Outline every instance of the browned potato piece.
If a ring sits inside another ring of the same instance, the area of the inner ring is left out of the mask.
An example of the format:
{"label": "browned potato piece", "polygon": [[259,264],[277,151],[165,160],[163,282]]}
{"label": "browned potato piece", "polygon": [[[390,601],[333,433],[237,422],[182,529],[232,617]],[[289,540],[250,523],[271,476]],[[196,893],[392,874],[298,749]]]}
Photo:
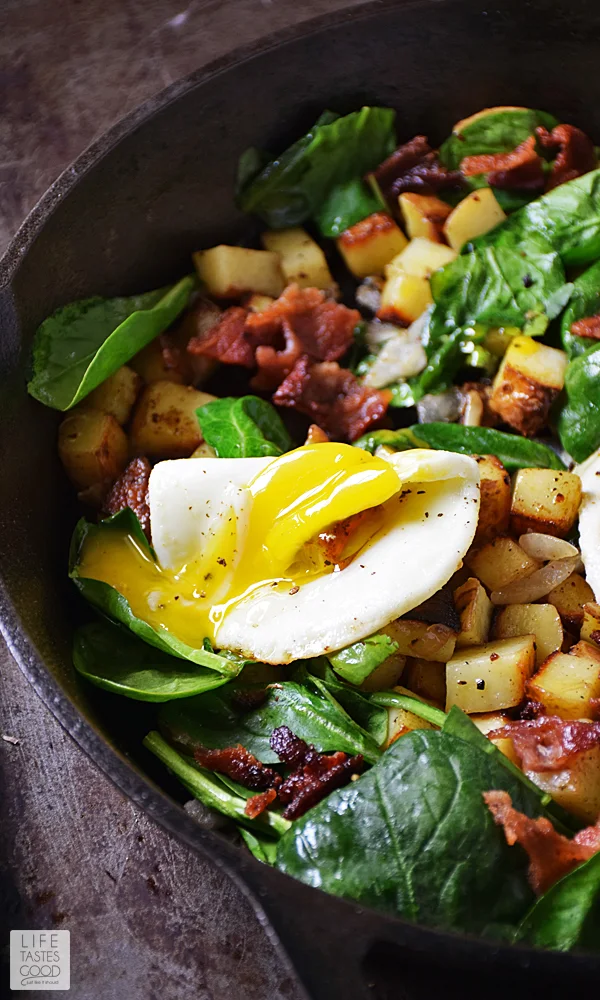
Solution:
{"label": "browned potato piece", "polygon": [[145,388],[135,408],[130,432],[131,446],[133,454],[141,454],[153,459],[188,457],[203,440],[196,414],[197,408],[215,399],[215,397],[197,390],[189,386],[183,386],[167,381],[161,381]]}
{"label": "browned potato piece", "polygon": [[519,470],[514,481],[511,510],[511,530],[518,535],[531,531],[564,537],[569,533],[578,515],[582,491],[580,478],[576,474],[558,470],[529,468]]}
{"label": "browned potato piece", "polygon": [[469,554],[465,560],[470,569],[484,584],[491,591],[499,590],[515,580],[528,575],[540,566],[540,562],[527,555],[514,539],[504,536],[500,536],[476,551]]}
{"label": "browned potato piece", "polygon": [[281,267],[279,254],[271,251],[251,249],[239,246],[219,245],[209,249],[197,252],[192,255],[199,276],[205,287],[208,294],[218,299],[239,298],[246,293],[257,293],[277,297],[283,291],[285,283]]}
{"label": "browned potato piece", "polygon": [[444,663],[416,658],[407,659],[407,663],[403,677],[403,683],[410,691],[422,697],[439,705],[444,705],[446,698],[446,668]]}
{"label": "browned potato piece", "polygon": [[595,713],[595,702],[600,696],[600,650],[585,641],[580,641],[567,653],[557,652],[548,657],[527,685],[527,692],[530,698],[543,704],[547,713],[557,715],[564,719],[592,718]]}
{"label": "browned potato piece", "polygon": [[296,283],[301,287],[315,287],[322,290],[334,290],[336,285],[332,277],[322,248],[300,226],[276,231],[269,230],[261,234],[261,240],[265,249],[279,254],[281,268],[286,284]]}
{"label": "browned potato piece", "polygon": [[510,476],[501,462],[494,455],[476,456],[480,474],[480,484],[481,500],[479,517],[475,541],[479,544],[508,531],[511,503],[511,483]]}
{"label": "browned potato piece", "polygon": [[83,402],[82,407],[95,409],[113,416],[121,426],[126,424],[129,418],[142,383],[140,376],[129,367],[123,366],[110,376],[87,396]]}
{"label": "browned potato piece", "polygon": [[384,268],[407,244],[407,239],[390,215],[384,212],[376,212],[344,231],[336,241],[337,247],[351,273],[359,278],[383,274]]}
{"label": "browned potato piece", "polygon": [[535,634],[536,654],[536,665],[539,667],[551,653],[561,650],[564,636],[560,617],[555,607],[551,604],[517,604],[505,606],[498,611],[493,628],[493,637],[501,639],[530,634]]}
{"label": "browned potato piece", "polygon": [[58,453],[67,474],[78,490],[86,490],[96,484],[114,481],[124,469],[128,459],[128,444],[126,435],[113,415],[89,408],[73,411],[64,418],[59,428],[58,443]]}
{"label": "browned potato piece", "polygon": [[564,385],[564,376],[568,359],[564,352],[540,343],[530,337],[521,335],[514,338],[507,350],[494,381],[490,407],[499,414],[504,421],[526,436],[532,436],[541,430],[547,423],[550,406]]}
{"label": "browned potato piece", "polygon": [[468,713],[490,712],[518,705],[524,698],[527,681],[535,668],[534,635],[486,643],[481,646],[467,648],[455,654],[447,664],[446,680],[447,684],[446,711],[456,705]]}
{"label": "browned potato piece", "polygon": [[191,366],[187,353],[172,350],[174,346],[168,335],[160,335],[148,344],[129,361],[131,367],[147,385],[167,381],[179,384],[188,384],[192,379]]}
{"label": "browned potato piece", "polygon": [[454,591],[454,603],[461,620],[461,630],[457,638],[456,649],[485,643],[488,637],[493,611],[493,607],[480,581],[475,578],[471,577],[461,586]]}
{"label": "browned potato piece", "polygon": [[360,686],[360,689],[364,691],[373,691],[388,690],[394,687],[398,682],[403,673],[406,661],[406,657],[398,652],[394,652],[367,677]]}
{"label": "browned potato piece", "polygon": [[396,707],[388,707],[388,732],[384,747],[385,748],[389,747],[395,740],[408,733],[417,729],[436,729],[431,723],[421,718],[408,710]]}
{"label": "browned potato piece", "polygon": [[422,195],[414,193],[404,193],[399,195],[399,204],[404,220],[407,234],[409,238],[423,237],[435,242],[443,242],[442,230],[445,221],[452,211],[451,206],[434,196]]}
{"label": "browned potato piece", "polygon": [[432,624],[418,620],[397,619],[381,630],[398,643],[398,653],[439,662],[446,662],[454,651],[457,632],[445,625],[436,623]]}
{"label": "browned potato piece", "polygon": [[[483,734],[487,736],[494,731],[502,729],[509,721],[509,716],[501,712],[491,712],[478,715],[472,715],[471,720]],[[490,741],[514,763],[520,767],[520,760],[517,755],[514,746],[513,740],[508,737],[495,737]]]}
{"label": "browned potato piece", "polygon": [[566,627],[572,631],[580,631],[584,618],[584,605],[594,600],[594,595],[592,589],[585,579],[579,573],[573,573],[569,578],[550,592],[548,596],[549,603],[555,606]]}
{"label": "browned potato piece", "polygon": [[580,634],[582,640],[584,640],[600,649],[600,605],[594,602],[589,602],[584,605],[583,610],[583,621]]}
{"label": "browned potato piece", "polygon": [[551,795],[556,802],[589,824],[595,823],[600,813],[600,744],[571,755],[567,766],[559,771],[525,771],[526,775],[540,788]]}

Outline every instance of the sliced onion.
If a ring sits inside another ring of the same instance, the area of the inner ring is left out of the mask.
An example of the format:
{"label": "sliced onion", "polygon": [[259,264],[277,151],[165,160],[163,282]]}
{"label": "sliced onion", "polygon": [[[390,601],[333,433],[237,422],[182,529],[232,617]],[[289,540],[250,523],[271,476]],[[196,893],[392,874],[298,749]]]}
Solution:
{"label": "sliced onion", "polygon": [[491,593],[491,600],[493,604],[500,605],[532,603],[545,596],[553,589],[565,581],[574,572],[580,568],[581,562],[579,555],[553,561],[525,577],[520,578],[503,588]]}
{"label": "sliced onion", "polygon": [[420,343],[408,342],[407,337],[408,331],[397,331],[396,336],[386,341],[375,361],[366,374],[363,379],[364,384],[374,388],[382,388],[399,380],[406,379],[418,374],[427,366],[427,356],[423,347]]}
{"label": "sliced onion", "polygon": [[376,353],[381,346],[401,333],[406,337],[406,330],[394,324],[377,320],[373,320],[367,324],[365,337],[367,346],[371,352]]}
{"label": "sliced onion", "polygon": [[480,394],[473,389],[466,394],[466,400],[461,422],[466,426],[480,426],[483,415],[483,402]]}
{"label": "sliced onion", "polygon": [[532,532],[522,535],[519,539],[519,545],[529,556],[544,561],[559,560],[579,555],[579,550],[572,544],[566,540],[544,533]]}
{"label": "sliced onion", "polygon": [[456,387],[438,394],[426,394],[417,404],[419,423],[443,422],[453,422],[459,419],[462,402],[460,392]]}

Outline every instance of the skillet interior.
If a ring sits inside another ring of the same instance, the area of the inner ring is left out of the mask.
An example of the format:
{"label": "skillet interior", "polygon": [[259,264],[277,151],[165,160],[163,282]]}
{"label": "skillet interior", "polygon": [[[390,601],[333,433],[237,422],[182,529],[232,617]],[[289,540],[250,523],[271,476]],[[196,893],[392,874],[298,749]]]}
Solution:
{"label": "skillet interior", "polygon": [[[4,584],[3,627],[26,674],[73,735],[125,790],[165,823],[266,894],[263,902],[315,997],[362,990],[346,958],[380,938],[400,941],[416,953],[433,949],[439,961],[454,964],[490,962],[495,954],[519,969],[531,963],[527,953],[515,951],[511,957],[482,944],[412,928],[319,895],[263,867],[198,828],[139,777],[142,772],[159,775],[138,745],[145,726],[144,707],[82,687],[70,666],[70,638],[79,607],[67,583],[65,571],[68,537],[77,512],[55,455],[56,418],[25,395],[28,349],[37,324],[59,304],[92,294],[127,294],[157,285],[188,270],[191,250],[250,235],[252,226],[234,210],[232,192],[237,156],[252,143],[278,149],[299,134],[325,106],[344,112],[370,101],[396,107],[401,140],[423,131],[435,144],[455,120],[486,105],[515,103],[545,108],[600,138],[600,83],[596,69],[600,12],[594,0],[526,3],[510,0],[491,10],[469,0],[423,0],[413,3],[376,3],[319,21],[311,35],[306,27],[288,34],[285,45],[262,45],[261,51],[172,89],[122,126],[99,143],[60,179],[27,223],[8,253],[0,279],[7,284],[0,296],[0,562]],[[539,969],[585,976],[595,963],[543,956]],[[344,950],[343,969],[327,965],[332,937],[356,942]],[[419,972],[408,996],[431,991]]]}

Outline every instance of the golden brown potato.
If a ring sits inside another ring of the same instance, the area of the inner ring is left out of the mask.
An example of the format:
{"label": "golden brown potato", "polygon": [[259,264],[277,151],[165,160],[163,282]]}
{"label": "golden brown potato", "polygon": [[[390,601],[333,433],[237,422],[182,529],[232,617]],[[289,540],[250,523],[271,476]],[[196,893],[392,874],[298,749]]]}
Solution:
{"label": "golden brown potato", "polygon": [[428,729],[430,730],[435,728],[432,724],[409,711],[405,709],[394,707],[388,707],[388,729],[387,738],[383,748],[389,747],[395,740],[408,733],[417,729]]}
{"label": "golden brown potato", "polygon": [[555,606],[566,628],[576,632],[580,630],[583,624],[584,616],[584,605],[593,601],[594,595],[592,589],[585,579],[579,573],[573,573],[568,579],[551,591],[548,596],[549,603]]}
{"label": "golden brown potato", "polygon": [[217,458],[216,450],[205,441],[202,441],[194,451],[190,457],[191,458]]}
{"label": "golden brown potato", "polygon": [[600,813],[600,746],[596,745],[571,755],[565,768],[558,771],[525,771],[526,775],[542,790],[549,793],[556,802],[589,824],[595,823]]}
{"label": "golden brown potato", "polygon": [[399,206],[404,219],[406,231],[410,239],[423,237],[435,242],[443,242],[442,232],[444,222],[450,214],[452,210],[450,206],[436,197],[411,193],[404,193],[399,195]]}
{"label": "golden brown potato", "polygon": [[456,705],[468,713],[490,712],[518,705],[524,698],[527,682],[533,672],[535,665],[534,635],[486,643],[481,646],[467,648],[457,653],[448,661],[446,675],[447,687],[446,710]]}
{"label": "golden brown potato", "polygon": [[280,264],[279,254],[270,251],[250,249],[237,246],[219,245],[209,249],[197,252],[192,255],[199,276],[208,294],[216,298],[235,299],[247,293],[258,293],[278,297],[284,289],[285,283]]}
{"label": "golden brown potato", "polygon": [[408,658],[403,677],[403,683],[410,691],[422,697],[439,705],[444,705],[446,698],[446,668],[444,663],[416,658]]}
{"label": "golden brown potato", "polygon": [[60,425],[58,439],[58,453],[67,474],[78,490],[84,491],[98,484],[113,482],[121,473],[125,467],[128,457],[128,444],[126,435],[113,415],[89,408],[71,412],[65,417]]}
{"label": "golden brown potato", "polygon": [[336,287],[322,249],[301,226],[287,229],[262,232],[261,239],[265,250],[279,253],[280,263],[286,284],[295,283],[302,287],[315,287],[322,290],[332,290]]}
{"label": "golden brown potato", "polygon": [[350,271],[358,278],[383,274],[384,268],[407,244],[407,239],[389,214],[377,211],[348,229],[336,241],[337,247]]}
{"label": "golden brown potato", "polygon": [[397,652],[403,655],[441,662],[445,662],[454,652],[457,632],[446,625],[437,623],[432,624],[418,620],[397,619],[381,630],[399,644]]}
{"label": "golden brown potato", "polygon": [[509,524],[511,501],[511,481],[508,472],[496,456],[490,455],[476,456],[480,474],[480,491],[481,497],[479,517],[475,541],[478,545],[496,536],[507,532]]}
{"label": "golden brown potato", "polygon": [[[490,712],[477,715],[472,715],[471,720],[483,734],[489,737],[489,734],[501,729],[510,721],[509,716],[501,712]],[[520,767],[520,761],[516,753],[513,741],[510,737],[494,737],[490,741],[514,763]]]}
{"label": "golden brown potato", "polygon": [[407,327],[411,325],[425,310],[433,301],[430,288],[429,279],[407,274],[401,271],[395,271],[386,279],[381,296],[381,302],[377,314],[378,319]]}
{"label": "golden brown potato", "polygon": [[443,230],[446,240],[453,249],[460,251],[465,243],[488,232],[506,219],[506,215],[500,206],[491,188],[481,188],[473,191],[456,206],[446,220]]}
{"label": "golden brown potato", "polygon": [[600,696],[600,650],[585,641],[580,641],[567,653],[557,652],[550,655],[527,684],[527,693],[530,698],[543,704],[547,714],[554,714],[566,719],[593,718],[596,712],[595,702]]}
{"label": "golden brown potato", "polygon": [[394,652],[369,675],[360,685],[360,689],[364,691],[375,691],[388,690],[394,687],[400,679],[403,673],[406,661],[406,657],[398,652]]}
{"label": "golden brown potato", "polygon": [[549,469],[528,468],[517,471],[514,483],[511,510],[511,528],[515,534],[520,535],[532,531],[564,537],[569,533],[577,517],[581,500],[581,480],[575,473]]}
{"label": "golden brown potato", "polygon": [[471,577],[461,586],[454,591],[454,602],[461,621],[461,630],[457,638],[456,648],[479,645],[487,642],[493,611],[493,607],[480,581],[475,578]]}
{"label": "golden brown potato", "polygon": [[189,384],[192,378],[191,363],[187,353],[175,352],[173,343],[168,335],[160,335],[148,344],[130,360],[129,365],[141,378],[148,386],[157,382],[168,381],[179,384]]}
{"label": "golden brown potato", "polygon": [[561,620],[556,608],[551,604],[519,604],[509,605],[500,609],[497,613],[494,623],[492,633],[494,638],[502,639],[531,634],[535,634],[536,654],[536,665],[539,667],[551,653],[561,650],[564,636]]}
{"label": "golden brown potato", "polygon": [[505,354],[494,381],[490,407],[499,414],[504,421],[526,436],[533,436],[546,425],[551,404],[563,387],[567,358],[564,352],[540,343],[529,336],[518,336],[513,339]]}
{"label": "golden brown potato", "polygon": [[582,640],[584,640],[600,649],[600,604],[590,601],[583,606],[583,621],[580,634]]}
{"label": "golden brown potato", "polygon": [[142,383],[140,376],[129,367],[123,366],[110,376],[87,396],[81,405],[81,408],[91,408],[112,415],[121,426],[127,423]]}
{"label": "golden brown potato", "polygon": [[499,590],[516,580],[531,573],[541,566],[540,562],[527,555],[517,542],[506,536],[499,536],[481,548],[469,554],[465,560],[470,569],[484,584],[491,591]]}
{"label": "golden brown potato", "polygon": [[178,458],[189,457],[203,440],[195,410],[216,398],[188,386],[178,385],[172,382],[162,381],[146,387],[135,408],[130,433],[132,454],[144,455],[151,459]]}

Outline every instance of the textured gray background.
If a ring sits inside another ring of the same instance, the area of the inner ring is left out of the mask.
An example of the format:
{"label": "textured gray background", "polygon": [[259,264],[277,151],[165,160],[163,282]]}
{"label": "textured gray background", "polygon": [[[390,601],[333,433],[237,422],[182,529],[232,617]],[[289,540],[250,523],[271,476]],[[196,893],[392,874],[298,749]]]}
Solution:
{"label": "textured gray background", "polygon": [[[0,876],[9,896],[8,927],[71,929],[71,996],[77,1000],[298,1000],[299,996],[244,899],[226,878],[160,829],[130,804],[80,752],[30,689],[7,652],[0,645],[0,733],[18,737],[18,746],[0,740]],[[48,184],[94,137],[146,98],[210,60],[274,30],[354,3],[327,0],[196,0],[188,5],[176,0],[0,0],[0,252]],[[6,957],[8,941],[5,937],[0,946]]]}

